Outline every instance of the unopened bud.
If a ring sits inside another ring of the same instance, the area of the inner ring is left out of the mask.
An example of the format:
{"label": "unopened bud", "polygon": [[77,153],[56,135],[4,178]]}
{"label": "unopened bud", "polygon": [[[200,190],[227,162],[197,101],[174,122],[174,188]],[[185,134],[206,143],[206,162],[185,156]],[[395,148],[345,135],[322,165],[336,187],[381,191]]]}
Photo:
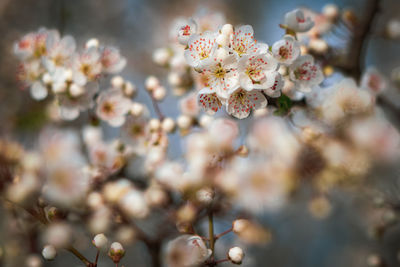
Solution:
{"label": "unopened bud", "polygon": [[102,234],[97,234],[92,241],[93,244],[97,249],[102,250],[106,248],[108,243],[108,239],[107,238],[104,234],[100,233]]}
{"label": "unopened bud", "polygon": [[119,76],[114,76],[111,80],[111,84],[113,88],[122,88],[122,85],[123,87],[125,81],[124,80],[121,76],[117,75]]}
{"label": "unopened bud", "polygon": [[145,86],[148,91],[151,91],[158,87],[160,85],[159,82],[158,78],[157,78],[154,76],[150,76],[146,78],[145,82]]}
{"label": "unopened bud", "polygon": [[97,48],[99,47],[99,43],[98,39],[94,38],[93,38],[91,39],[90,39],[86,42],[85,47],[88,48],[94,47]]}
{"label": "unopened bud", "polygon": [[228,254],[228,258],[232,263],[237,264],[241,264],[244,257],[244,253],[242,249],[239,247],[234,247],[230,249],[229,248]]}
{"label": "unopened bud", "polygon": [[166,95],[167,91],[166,91],[165,87],[161,86],[157,86],[154,90],[152,94],[154,99],[158,101],[160,101],[164,99]]}
{"label": "unopened bud", "polygon": [[55,259],[55,258],[57,254],[57,252],[54,246],[48,245],[47,245],[43,248],[42,253],[42,254],[45,259],[50,261]]}
{"label": "unopened bud", "polygon": [[116,242],[112,243],[109,251],[108,256],[112,259],[114,263],[119,263],[121,259],[122,259],[125,254],[125,251],[123,247],[120,243]]}
{"label": "unopened bud", "polygon": [[170,133],[174,131],[175,127],[175,123],[173,119],[168,117],[166,118],[162,121],[162,126],[161,126],[163,131],[167,132],[165,133]]}

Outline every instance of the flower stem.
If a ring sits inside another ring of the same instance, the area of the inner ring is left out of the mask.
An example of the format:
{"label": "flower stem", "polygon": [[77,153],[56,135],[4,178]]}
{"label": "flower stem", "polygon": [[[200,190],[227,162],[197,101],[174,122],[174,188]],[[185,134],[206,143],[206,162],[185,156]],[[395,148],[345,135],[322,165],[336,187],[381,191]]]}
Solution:
{"label": "flower stem", "polygon": [[215,240],[217,240],[221,237],[229,233],[233,230],[232,226],[231,228],[215,236]]}
{"label": "flower stem", "polygon": [[79,259],[87,266],[89,266],[93,264],[77,250],[73,247],[71,246],[68,248],[65,249],[67,250],[73,254]]}
{"label": "flower stem", "polygon": [[209,233],[209,245],[212,252],[211,257],[212,261],[214,257],[214,247],[215,243],[214,234],[213,214],[212,210],[211,212],[210,210],[208,214]]}

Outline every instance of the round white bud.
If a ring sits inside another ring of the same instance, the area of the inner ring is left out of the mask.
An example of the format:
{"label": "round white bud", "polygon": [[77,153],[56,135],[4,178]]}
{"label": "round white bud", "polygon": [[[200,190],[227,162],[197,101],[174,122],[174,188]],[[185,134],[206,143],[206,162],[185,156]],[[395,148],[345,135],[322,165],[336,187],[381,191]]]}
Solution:
{"label": "round white bud", "polygon": [[227,50],[223,48],[218,48],[216,52],[216,56],[218,60],[222,60],[223,61],[229,57],[229,53],[228,50]]}
{"label": "round white bud", "polygon": [[228,36],[232,34],[234,30],[232,25],[230,24],[227,24],[223,25],[221,29],[221,33],[226,36]]}
{"label": "round white bud", "polygon": [[229,249],[228,253],[228,257],[231,262],[235,264],[241,264],[242,261],[244,257],[244,253],[242,249],[239,247],[234,247],[230,249]]}
{"label": "round white bud", "polygon": [[205,114],[201,116],[199,122],[200,126],[204,128],[207,128],[214,119],[212,116],[206,115]]}
{"label": "round white bud", "polygon": [[130,113],[135,116],[139,116],[143,113],[144,109],[144,107],[141,103],[135,102],[133,102],[130,109]]}
{"label": "round white bud", "polygon": [[118,75],[119,76],[114,76],[111,80],[111,84],[113,88],[122,88],[122,86],[123,86],[125,82],[123,78],[124,77],[122,77]]}
{"label": "round white bud", "polygon": [[118,242],[114,242],[113,244],[112,242],[109,252],[109,256],[114,262],[115,263],[119,263],[119,262],[124,255],[125,253],[125,251],[122,245]]}
{"label": "round white bud", "polygon": [[107,237],[102,233],[101,234],[97,234],[92,241],[93,245],[98,249],[105,249],[107,247],[108,241]]}
{"label": "round white bud", "polygon": [[151,91],[158,87],[160,84],[158,78],[157,78],[154,76],[150,76],[146,78],[145,82],[145,86],[148,91]]}
{"label": "round white bud", "polygon": [[101,194],[97,192],[93,192],[89,194],[87,198],[87,204],[90,208],[95,209],[103,205],[103,198]]}
{"label": "round white bud", "polygon": [[88,48],[94,47],[97,48],[99,47],[99,43],[98,39],[94,38],[93,38],[91,39],[90,39],[86,42],[85,47]]}
{"label": "round white bud", "polygon": [[84,91],[83,87],[80,86],[74,83],[70,85],[69,92],[73,97],[77,97],[83,94],[84,92]]}
{"label": "round white bud", "polygon": [[167,133],[172,133],[175,128],[175,123],[173,119],[168,117],[163,119],[161,127],[163,128],[161,129]]}
{"label": "round white bud", "polygon": [[159,119],[156,119],[154,118],[149,121],[149,126],[150,130],[155,131],[159,130],[161,126],[161,123]]}
{"label": "round white bud", "polygon": [[196,197],[199,202],[208,205],[206,204],[210,204],[213,201],[214,193],[212,189],[208,188],[204,188],[199,190],[196,192]]}
{"label": "round white bud", "polygon": [[154,62],[157,64],[162,66],[167,65],[171,57],[171,53],[165,48],[158,48],[160,49],[156,49],[153,53],[153,55],[152,57]]}
{"label": "round white bud", "polygon": [[130,82],[128,80],[123,87],[123,91],[124,95],[129,96],[127,97],[132,97],[136,94],[137,90],[136,86]]}
{"label": "round white bud", "polygon": [[329,47],[326,41],[322,39],[318,39],[314,38],[310,40],[309,45],[310,49],[320,54],[323,54],[327,52],[329,48]]}
{"label": "round white bud", "polygon": [[166,91],[165,87],[161,86],[157,86],[159,87],[156,87],[152,93],[153,98],[158,101],[160,101],[164,99],[166,95],[167,91]]}
{"label": "round white bud", "polygon": [[229,37],[229,36],[221,34],[216,38],[217,45],[218,44],[222,46],[228,46],[230,42]]}
{"label": "round white bud", "polygon": [[180,74],[181,73],[175,72],[170,72],[168,76],[168,80],[169,84],[170,84],[175,87],[180,86],[182,83],[182,78]]}
{"label": "round white bud", "polygon": [[26,266],[29,267],[42,267],[42,262],[41,258],[37,255],[33,254],[34,255],[29,255],[26,260]]}
{"label": "round white bud", "polygon": [[65,79],[68,81],[72,81],[73,77],[73,73],[72,69],[66,69],[64,75],[65,75]]}
{"label": "round white bud", "polygon": [[191,127],[192,123],[192,118],[186,115],[180,115],[177,119],[177,124],[179,128],[183,129],[187,129]]}
{"label": "round white bud", "polygon": [[43,83],[47,85],[52,83],[53,82],[52,79],[51,75],[47,72],[43,75],[42,79]]}
{"label": "round white bud", "polygon": [[248,220],[244,219],[238,219],[234,221],[233,221],[232,225],[232,229],[234,233],[240,233],[248,226],[249,222]]}
{"label": "round white bud", "polygon": [[43,248],[42,253],[43,257],[47,260],[54,260],[57,254],[57,252],[54,246],[50,245],[47,245]]}
{"label": "round white bud", "polygon": [[330,3],[328,4],[327,4],[323,7],[322,12],[326,17],[332,20],[336,19],[339,15],[339,9],[337,5],[335,4]]}

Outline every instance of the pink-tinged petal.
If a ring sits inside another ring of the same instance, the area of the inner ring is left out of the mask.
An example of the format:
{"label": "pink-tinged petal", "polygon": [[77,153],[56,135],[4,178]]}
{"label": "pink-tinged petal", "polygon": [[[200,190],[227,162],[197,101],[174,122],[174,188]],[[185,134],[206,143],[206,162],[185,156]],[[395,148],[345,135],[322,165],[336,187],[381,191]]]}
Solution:
{"label": "pink-tinged petal", "polygon": [[202,67],[202,64],[205,59],[209,58],[214,51],[217,47],[216,42],[216,34],[212,32],[204,32],[202,35],[196,34],[191,35],[188,42],[188,48],[185,50],[184,55],[186,60],[189,65],[195,68]]}
{"label": "pink-tinged petal", "polygon": [[239,119],[242,119],[248,117],[252,109],[256,109],[263,108],[267,105],[267,101],[265,97],[261,92],[254,90],[249,92],[240,88],[230,95],[229,99],[227,101],[227,105],[226,109],[229,114]]}
{"label": "pink-tinged petal", "polygon": [[281,94],[281,89],[282,89],[284,85],[284,81],[281,75],[277,72],[276,71],[274,78],[274,82],[272,86],[264,90],[264,93],[269,96],[272,97],[279,97]]}

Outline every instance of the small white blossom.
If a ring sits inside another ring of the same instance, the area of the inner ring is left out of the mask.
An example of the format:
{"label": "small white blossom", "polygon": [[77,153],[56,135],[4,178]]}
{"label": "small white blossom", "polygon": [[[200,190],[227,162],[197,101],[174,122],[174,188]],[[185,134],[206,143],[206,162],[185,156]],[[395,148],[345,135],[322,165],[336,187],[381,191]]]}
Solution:
{"label": "small white blossom", "polygon": [[314,86],[318,85],[324,80],[323,74],[320,68],[314,62],[314,58],[310,55],[305,55],[299,57],[293,64],[289,66],[290,78],[296,85],[296,89],[302,92],[310,92]]}
{"label": "small white blossom", "polygon": [[201,68],[209,62],[211,56],[217,47],[216,42],[216,34],[213,32],[205,32],[201,34],[194,34],[189,38],[188,45],[188,49],[185,50],[184,54],[187,64],[195,68]]}
{"label": "small white blossom", "polygon": [[278,61],[278,62],[283,64],[288,65],[292,64],[298,57],[300,54],[300,46],[299,42],[295,40],[292,36],[288,35],[285,35],[282,39],[274,43],[272,47],[272,53],[274,56]]}
{"label": "small white blossom", "polygon": [[97,99],[97,104],[96,115],[101,119],[108,122],[112,127],[118,127],[125,123],[125,116],[128,112],[131,106],[131,101],[122,94],[121,90],[115,89],[111,89],[102,92]]}
{"label": "small white blossom", "polygon": [[310,30],[314,25],[314,23],[311,19],[310,17],[305,17],[304,13],[301,9],[296,9],[292,11],[285,14],[284,23],[288,28],[296,32],[306,32]]}
{"label": "small white blossom", "polygon": [[229,114],[239,119],[245,118],[249,116],[251,110],[255,110],[263,108],[267,106],[267,100],[260,90],[256,90],[248,91],[240,88],[233,92],[230,96],[227,101],[226,105],[226,109]]}

